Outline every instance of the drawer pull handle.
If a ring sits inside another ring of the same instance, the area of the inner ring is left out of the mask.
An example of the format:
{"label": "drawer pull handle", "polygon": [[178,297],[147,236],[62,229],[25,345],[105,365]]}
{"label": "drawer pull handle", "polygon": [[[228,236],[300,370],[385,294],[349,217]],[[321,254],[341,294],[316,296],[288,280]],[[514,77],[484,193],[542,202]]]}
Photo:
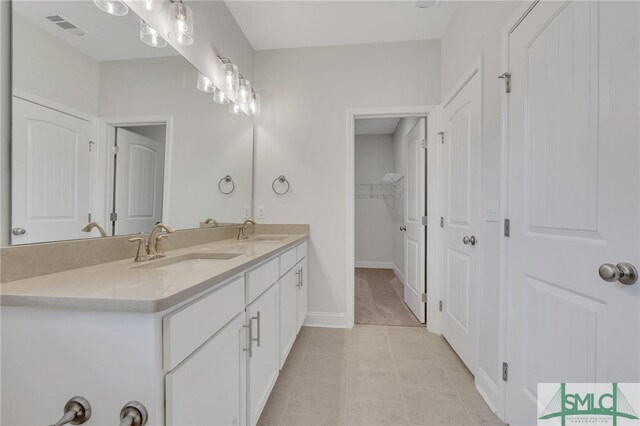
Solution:
{"label": "drawer pull handle", "polygon": [[247,325],[243,325],[243,327],[248,328],[248,348],[244,348],[243,351],[248,352],[249,352],[249,358],[252,358],[253,353],[252,348],[252,340],[253,342],[252,333],[252,321],[251,317],[249,320],[249,324]]}

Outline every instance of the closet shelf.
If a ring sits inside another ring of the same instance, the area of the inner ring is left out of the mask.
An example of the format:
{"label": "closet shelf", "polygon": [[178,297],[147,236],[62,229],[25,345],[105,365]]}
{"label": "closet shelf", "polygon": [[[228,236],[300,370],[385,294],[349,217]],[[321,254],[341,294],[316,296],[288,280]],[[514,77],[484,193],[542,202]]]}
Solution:
{"label": "closet shelf", "polygon": [[355,198],[372,198],[393,199],[397,195],[401,194],[403,191],[402,185],[399,183],[403,180],[404,176],[396,173],[387,173],[380,182],[366,183],[359,183],[355,185]]}

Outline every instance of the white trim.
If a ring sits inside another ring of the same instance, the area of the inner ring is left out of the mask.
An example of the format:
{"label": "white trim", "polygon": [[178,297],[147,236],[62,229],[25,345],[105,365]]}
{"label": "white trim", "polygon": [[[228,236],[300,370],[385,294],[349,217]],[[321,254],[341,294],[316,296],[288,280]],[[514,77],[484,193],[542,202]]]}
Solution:
{"label": "white trim", "polygon": [[475,378],[475,385],[477,390],[480,394],[491,410],[496,413],[497,409],[496,402],[499,401],[498,394],[499,396],[499,391],[498,387],[495,382],[491,379],[484,369],[480,366],[477,367]]}
{"label": "white trim", "polygon": [[358,268],[383,269],[394,269],[394,265],[392,262],[372,261],[356,261],[355,263],[355,267]]}
{"label": "white trim", "polygon": [[403,285],[404,285],[405,281],[405,279],[404,275],[394,262],[393,264],[392,262],[392,268],[396,276]]}
{"label": "white trim", "polygon": [[315,327],[342,328],[350,328],[354,325],[348,326],[347,313],[314,312],[309,311],[306,318],[304,322],[304,326]]}
{"label": "white trim", "polygon": [[[507,305],[508,291],[508,239],[501,235],[499,246],[499,271],[500,275],[499,288],[499,307],[498,352],[503,360],[497,360],[500,366],[502,362],[508,362],[507,353],[508,344],[507,337],[508,309]],[[508,95],[502,91],[501,102],[501,126],[500,149],[500,215],[499,219],[501,226],[509,215],[508,203],[509,205],[508,191],[509,175],[508,152],[508,115],[509,99]],[[501,31],[501,72],[509,72],[509,38],[511,34],[537,4],[539,0],[533,0],[520,5],[506,22]],[[496,414],[503,422],[507,422],[507,383],[499,380],[497,384],[496,406]]]}
{"label": "white trim", "polygon": [[[440,226],[435,218],[440,216],[433,213],[439,211],[438,198],[437,173],[439,150],[436,143],[438,122],[438,105],[420,105],[418,106],[380,107],[372,108],[352,108],[346,110],[346,166],[347,170],[346,187],[346,312],[345,324],[347,328],[352,328],[354,324],[355,305],[355,277],[353,271],[355,267],[355,167],[355,136],[354,127],[356,118],[422,117],[426,117],[427,139],[427,148],[431,154],[427,156],[427,204],[431,213],[427,213],[428,223],[425,235],[427,242],[427,253],[436,254],[432,256],[427,255],[427,291],[438,295],[439,277],[439,270],[437,266],[437,243],[440,237],[438,232],[433,232]],[[439,312],[436,298],[428,298],[427,307],[427,327],[429,331],[439,334],[440,330]]]}
{"label": "white trim", "polygon": [[75,117],[88,122],[93,123],[96,117],[78,110],[48,99],[17,88],[12,88],[12,94],[13,96],[38,105]]}
{"label": "white trim", "polygon": [[96,167],[98,183],[101,179],[105,180],[100,184],[104,189],[104,198],[100,201],[105,222],[106,222],[108,211],[112,196],[113,169],[111,166],[110,143],[113,137],[112,131],[116,127],[142,126],[149,125],[166,125],[165,148],[165,157],[163,187],[163,197],[162,218],[163,222],[170,222],[169,211],[171,171],[171,166],[173,142],[173,115],[159,115],[157,116],[104,117],[98,119],[98,145],[102,147],[99,151],[98,167]]}

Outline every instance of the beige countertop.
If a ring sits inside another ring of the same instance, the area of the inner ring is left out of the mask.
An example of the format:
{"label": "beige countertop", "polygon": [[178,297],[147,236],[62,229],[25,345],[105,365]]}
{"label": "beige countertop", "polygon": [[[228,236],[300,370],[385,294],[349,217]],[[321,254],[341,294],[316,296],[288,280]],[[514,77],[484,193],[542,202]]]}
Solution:
{"label": "beige countertop", "polygon": [[[150,313],[164,311],[254,266],[278,252],[298,244],[307,238],[308,234],[278,234],[282,241],[259,241],[254,237],[240,242],[235,239],[230,239],[168,251],[165,258],[146,262],[136,263],[131,259],[113,262],[20,280],[12,281],[0,284],[0,304],[4,306],[15,306]],[[149,264],[191,253],[241,253],[237,257],[212,264],[196,270],[184,270],[176,271],[160,269],[149,269]],[[265,238],[264,234],[257,236]]]}

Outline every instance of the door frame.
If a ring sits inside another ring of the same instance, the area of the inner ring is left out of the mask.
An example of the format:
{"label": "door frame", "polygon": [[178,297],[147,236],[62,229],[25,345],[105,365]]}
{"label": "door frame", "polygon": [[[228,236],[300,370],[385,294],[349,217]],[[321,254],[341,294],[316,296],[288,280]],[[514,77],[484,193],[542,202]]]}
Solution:
{"label": "door frame", "polygon": [[[501,87],[500,122],[500,188],[499,223],[504,224],[505,220],[509,218],[509,190],[510,186],[509,165],[509,144],[508,135],[509,123],[508,119],[509,107],[509,96]],[[509,240],[503,234],[500,239],[499,248],[499,308],[498,352],[502,361],[496,360],[500,363],[509,361],[507,357],[508,353],[507,329],[508,325],[508,258]],[[531,0],[518,7],[512,15],[508,18],[501,31],[501,72],[509,72],[509,57],[510,35],[541,0]],[[507,382],[503,380],[498,382],[498,399],[496,415],[503,421],[507,422]]]}
{"label": "door frame", "polygon": [[111,117],[98,119],[98,144],[97,179],[98,177],[97,187],[102,187],[105,192],[97,191],[97,195],[94,201],[99,212],[104,215],[103,220],[105,224],[108,218],[109,210],[113,196],[113,176],[112,157],[109,150],[113,144],[116,127],[123,127],[161,125],[165,125],[165,146],[163,194],[162,219],[164,223],[169,223],[169,210],[171,166],[173,140],[173,116],[169,115],[153,116]]}
{"label": "door frame", "polygon": [[427,254],[432,252],[433,256],[427,256],[426,273],[427,308],[426,321],[428,330],[440,335],[440,319],[438,313],[437,302],[440,296],[438,245],[441,241],[439,233],[434,232],[437,228],[436,212],[440,211],[438,185],[438,167],[439,149],[436,143],[439,114],[439,105],[419,105],[417,106],[379,107],[367,108],[350,108],[346,110],[346,167],[347,171],[346,188],[346,244],[347,248],[346,271],[346,316],[345,327],[350,328],[354,327],[355,317],[355,158],[355,119],[374,118],[425,117],[426,124],[427,151],[432,154],[427,156],[426,172],[427,184],[426,189],[427,193],[426,200],[429,209],[427,213],[428,223],[425,234]]}

